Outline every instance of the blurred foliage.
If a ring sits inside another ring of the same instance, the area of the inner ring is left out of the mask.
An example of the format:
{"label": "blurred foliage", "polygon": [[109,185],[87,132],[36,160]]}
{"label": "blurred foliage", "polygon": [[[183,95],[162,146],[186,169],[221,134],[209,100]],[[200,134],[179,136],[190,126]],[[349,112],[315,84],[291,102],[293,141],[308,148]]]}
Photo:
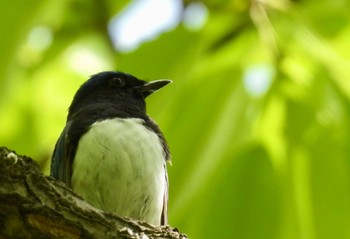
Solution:
{"label": "blurred foliage", "polygon": [[[121,70],[145,79],[171,78],[174,83],[148,99],[148,112],[160,125],[170,145],[173,158],[173,166],[169,167],[170,181],[170,223],[185,232],[192,238],[224,238],[339,239],[350,238],[350,130],[350,49],[349,0],[271,0],[261,1],[255,0],[203,1],[209,14],[204,26],[197,30],[189,29],[182,23],[153,40],[144,43],[136,50],[126,53],[115,50],[108,34],[107,26],[110,19],[127,5],[128,1],[96,0],[29,1],[28,0],[0,1],[1,30],[0,45],[0,85],[1,89],[0,102],[0,142],[22,154],[27,154],[37,159],[47,174],[50,155],[55,142],[64,126],[68,106],[77,88],[91,74],[104,70]],[[199,1],[183,1],[184,8]]]}

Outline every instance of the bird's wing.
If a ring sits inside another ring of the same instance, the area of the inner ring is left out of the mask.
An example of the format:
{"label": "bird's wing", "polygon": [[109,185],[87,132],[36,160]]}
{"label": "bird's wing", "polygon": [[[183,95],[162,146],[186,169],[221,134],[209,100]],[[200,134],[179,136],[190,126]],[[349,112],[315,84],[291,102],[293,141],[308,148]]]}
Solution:
{"label": "bird's wing", "polygon": [[168,211],[167,213],[168,205],[168,188],[169,188],[167,171],[166,164],[167,163],[171,164],[171,157],[168,145],[167,144],[166,140],[163,135],[160,129],[153,119],[149,117],[145,118],[144,119],[144,126],[146,127],[155,133],[156,133],[160,140],[163,149],[165,161],[164,165],[165,169],[165,182],[166,180],[165,187],[163,201],[163,208],[161,216],[161,225],[167,225],[168,217],[167,219]]}
{"label": "bird's wing", "polygon": [[[105,113],[106,105],[104,104],[93,104],[84,107],[74,114],[68,117],[68,121],[55,146],[52,158],[51,167],[51,176],[65,183],[70,187],[71,186],[72,166],[78,144],[80,138],[89,128],[94,122],[96,122],[101,113]],[[94,111],[94,114],[90,113]]]}
{"label": "bird's wing", "polygon": [[65,127],[58,140],[55,146],[51,161],[51,171],[50,175],[58,180],[65,182],[68,186],[70,186],[70,182],[72,171],[71,173],[72,166],[72,162],[74,155],[71,154],[73,150],[69,141],[68,132],[71,126],[71,122],[68,122]]}
{"label": "bird's wing", "polygon": [[161,216],[161,225],[167,225],[168,223],[168,176],[166,166],[166,164],[164,164],[165,170],[165,182],[166,180],[165,187],[163,201],[163,208]]}

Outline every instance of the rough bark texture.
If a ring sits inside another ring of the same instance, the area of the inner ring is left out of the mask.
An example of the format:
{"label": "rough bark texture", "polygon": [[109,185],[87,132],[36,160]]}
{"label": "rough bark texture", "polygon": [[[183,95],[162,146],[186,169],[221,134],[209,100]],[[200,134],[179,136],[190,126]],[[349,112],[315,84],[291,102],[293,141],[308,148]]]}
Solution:
{"label": "rough bark texture", "polygon": [[0,147],[0,238],[33,238],[37,239],[44,238],[153,238],[169,238],[184,239],[188,237],[184,234],[180,233],[176,228],[172,228],[165,226],[156,227],[145,223],[122,217],[96,209],[85,202],[70,189],[62,183],[44,175],[40,172],[39,167],[35,161],[28,157],[18,155],[14,152],[3,147]]}

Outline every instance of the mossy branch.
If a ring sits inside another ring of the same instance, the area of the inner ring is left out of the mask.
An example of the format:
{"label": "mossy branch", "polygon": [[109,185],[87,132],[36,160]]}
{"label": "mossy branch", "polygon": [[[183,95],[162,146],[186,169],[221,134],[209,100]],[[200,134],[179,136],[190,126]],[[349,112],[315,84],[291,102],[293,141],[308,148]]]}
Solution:
{"label": "mossy branch", "polygon": [[15,152],[4,147],[0,147],[0,238],[100,238],[162,238],[187,239],[186,235],[179,232],[176,228],[172,228],[168,226],[153,226],[144,222],[136,221],[132,219],[121,217],[112,213],[106,213],[91,206],[62,183],[42,174],[37,163],[29,157],[17,155]]}

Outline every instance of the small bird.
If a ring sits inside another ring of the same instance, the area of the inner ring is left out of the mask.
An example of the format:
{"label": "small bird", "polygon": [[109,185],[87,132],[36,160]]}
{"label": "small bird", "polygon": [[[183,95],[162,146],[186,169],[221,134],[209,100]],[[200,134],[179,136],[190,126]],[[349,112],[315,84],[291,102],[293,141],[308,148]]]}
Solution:
{"label": "small bird", "polygon": [[94,75],[78,89],[69,108],[66,125],[55,146],[51,162],[51,176],[65,183],[86,201],[95,207],[108,212],[114,212],[119,215],[147,222],[156,225],[167,225],[168,181],[166,163],[171,161],[168,145],[162,133],[156,123],[147,115],[145,98],[154,92],[171,82],[170,80],[158,80],[147,82],[122,72],[106,71]]}

